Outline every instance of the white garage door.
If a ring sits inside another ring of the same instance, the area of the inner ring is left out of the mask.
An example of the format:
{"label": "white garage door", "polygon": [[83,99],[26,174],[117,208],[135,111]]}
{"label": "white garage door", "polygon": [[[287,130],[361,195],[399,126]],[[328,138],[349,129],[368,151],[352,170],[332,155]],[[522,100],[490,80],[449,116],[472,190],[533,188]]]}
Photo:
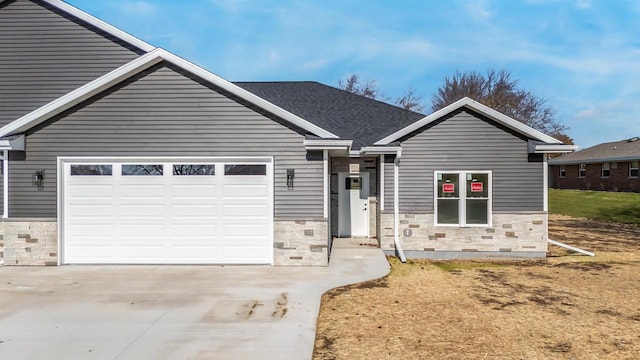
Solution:
{"label": "white garage door", "polygon": [[62,255],[63,263],[90,264],[272,264],[273,204],[273,167],[271,159],[193,159],[186,161],[159,159],[145,159],[141,161],[100,160],[96,161],[74,159],[61,161],[64,170],[63,189],[63,238]]}

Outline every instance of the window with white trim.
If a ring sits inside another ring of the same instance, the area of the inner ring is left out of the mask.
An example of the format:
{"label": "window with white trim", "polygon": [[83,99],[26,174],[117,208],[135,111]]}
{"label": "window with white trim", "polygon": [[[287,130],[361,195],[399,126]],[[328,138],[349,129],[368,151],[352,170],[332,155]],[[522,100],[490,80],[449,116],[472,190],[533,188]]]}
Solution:
{"label": "window with white trim", "polygon": [[640,161],[631,161],[629,164],[629,177],[635,178],[639,177],[640,169]]}
{"label": "window with white trim", "polygon": [[435,201],[435,221],[437,225],[480,226],[489,226],[491,222],[491,171],[435,171],[435,189],[434,193]]}
{"label": "window with white trim", "polygon": [[580,178],[584,178],[586,175],[586,164],[582,163],[583,164],[579,164],[579,170],[578,177]]}
{"label": "window with white trim", "polygon": [[564,165],[563,165],[559,167],[559,177],[561,178],[565,178],[566,176],[566,170]]}
{"label": "window with white trim", "polygon": [[610,163],[602,163],[601,168],[601,177],[604,178],[608,178],[610,175],[610,167],[611,169]]}

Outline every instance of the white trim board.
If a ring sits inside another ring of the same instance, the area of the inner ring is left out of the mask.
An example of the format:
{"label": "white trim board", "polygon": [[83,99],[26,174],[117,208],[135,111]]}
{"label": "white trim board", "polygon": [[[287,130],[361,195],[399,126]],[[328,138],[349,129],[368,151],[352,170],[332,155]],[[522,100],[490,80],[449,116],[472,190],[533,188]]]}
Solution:
{"label": "white trim board", "polygon": [[71,5],[59,0],[41,0],[44,2],[83,21],[105,32],[146,52],[152,51],[155,47],[126,32],[119,29],[85,12]]}
{"label": "white trim board", "polygon": [[200,67],[161,48],[156,49],[126,64],[47,104],[0,128],[0,137],[21,133],[76,105],[161,62],[166,61],[187,71],[289,122],[317,136],[328,138],[338,138],[337,136],[283,109],[235,85]]}
{"label": "white trim board", "polygon": [[556,139],[530,127],[497,111],[492,109],[469,98],[466,97],[457,101],[394,133],[374,143],[374,145],[387,145],[437,120],[450,113],[463,107],[468,108],[481,114],[515,131],[531,138],[551,144],[562,144],[562,142]]}

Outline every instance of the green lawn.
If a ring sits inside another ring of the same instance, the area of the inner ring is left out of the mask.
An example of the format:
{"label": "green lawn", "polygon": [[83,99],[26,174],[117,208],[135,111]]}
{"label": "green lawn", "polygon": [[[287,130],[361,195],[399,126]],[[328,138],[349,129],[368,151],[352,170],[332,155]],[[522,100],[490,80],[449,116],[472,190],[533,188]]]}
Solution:
{"label": "green lawn", "polygon": [[640,193],[634,193],[612,192],[588,191],[563,190],[549,189],[549,212],[552,214],[560,214],[597,220],[635,224],[640,224]]}

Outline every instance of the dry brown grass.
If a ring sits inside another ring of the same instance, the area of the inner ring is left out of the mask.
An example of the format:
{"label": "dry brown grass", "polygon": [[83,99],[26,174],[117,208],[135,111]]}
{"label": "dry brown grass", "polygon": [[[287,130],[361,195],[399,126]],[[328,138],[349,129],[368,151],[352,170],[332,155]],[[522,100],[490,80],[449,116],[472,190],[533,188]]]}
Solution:
{"label": "dry brown grass", "polygon": [[571,254],[561,248],[551,247],[547,262],[518,262],[502,263],[413,261],[403,264],[391,257],[392,273],[386,278],[332,290],[324,295],[318,324],[314,359],[640,359],[640,227],[596,222],[553,215],[550,219],[550,238],[596,252],[596,257]]}

